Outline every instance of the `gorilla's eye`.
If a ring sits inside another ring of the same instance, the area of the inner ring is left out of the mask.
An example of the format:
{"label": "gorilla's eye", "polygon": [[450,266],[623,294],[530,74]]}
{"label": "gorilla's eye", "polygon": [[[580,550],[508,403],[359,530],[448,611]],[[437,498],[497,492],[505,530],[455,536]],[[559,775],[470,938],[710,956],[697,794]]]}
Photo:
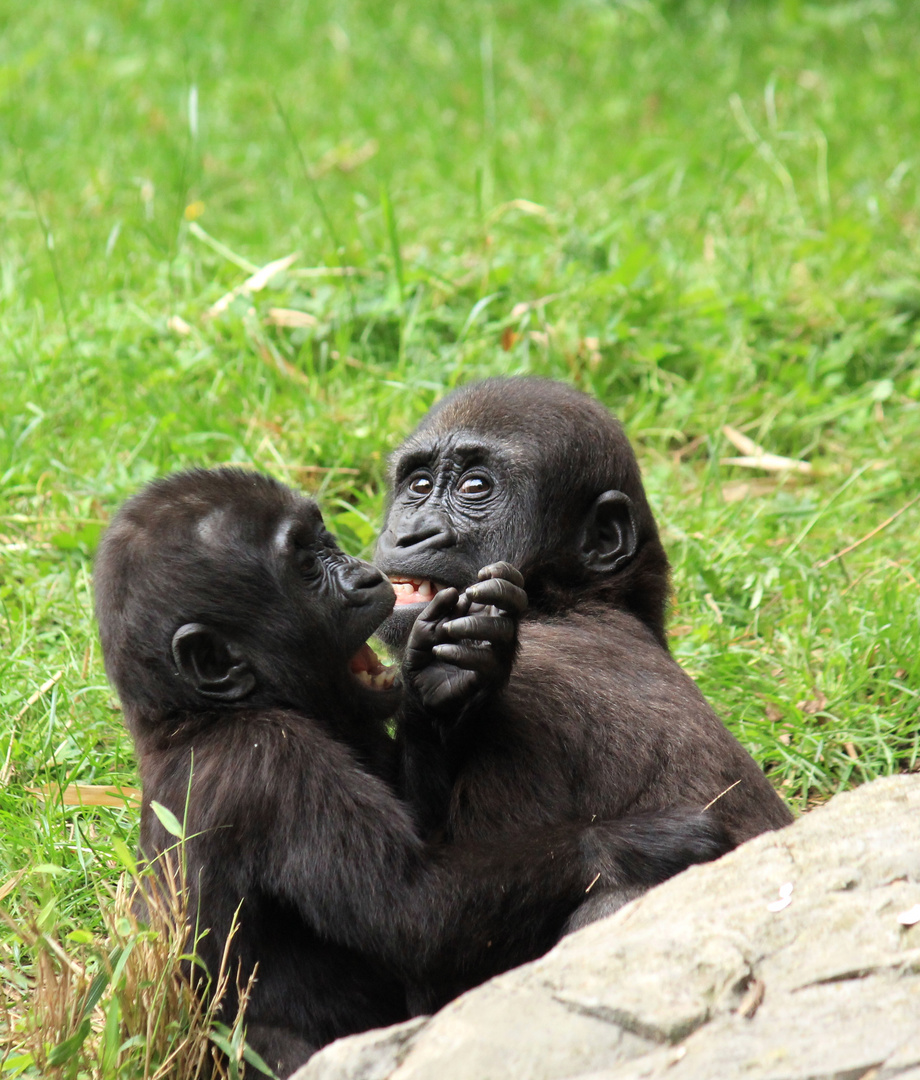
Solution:
{"label": "gorilla's eye", "polygon": [[424,496],[430,494],[433,489],[433,483],[429,476],[420,475],[411,479],[408,485],[408,489],[414,494]]}
{"label": "gorilla's eye", "polygon": [[493,485],[489,478],[480,474],[474,474],[462,478],[457,489],[460,494],[470,497],[482,497],[488,495],[492,490]]}
{"label": "gorilla's eye", "polygon": [[322,574],[323,569],[322,562],[317,551],[311,546],[298,547],[294,549],[300,575],[306,580],[311,581],[318,579]]}

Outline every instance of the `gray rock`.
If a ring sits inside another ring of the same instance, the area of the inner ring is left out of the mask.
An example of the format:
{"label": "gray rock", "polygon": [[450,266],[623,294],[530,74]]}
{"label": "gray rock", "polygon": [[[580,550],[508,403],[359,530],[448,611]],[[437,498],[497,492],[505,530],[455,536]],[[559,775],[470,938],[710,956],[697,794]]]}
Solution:
{"label": "gray rock", "polygon": [[920,922],[906,926],[898,917],[920,903],[920,775],[887,778],[840,795],[784,830],[758,837],[715,863],[690,869],[603,920],[568,937],[542,959],[501,976],[451,1003],[434,1017],[339,1041],[324,1049],[295,1074],[295,1080],[539,1080],[735,1080],[920,1080]]}
{"label": "gray rock", "polygon": [[[430,1021],[428,1017],[421,1017],[384,1029],[378,1029],[337,1041],[323,1049],[322,1075],[325,1080],[386,1080],[396,1069],[404,1057],[413,1036]],[[304,1075],[305,1067],[294,1073],[299,1077]]]}

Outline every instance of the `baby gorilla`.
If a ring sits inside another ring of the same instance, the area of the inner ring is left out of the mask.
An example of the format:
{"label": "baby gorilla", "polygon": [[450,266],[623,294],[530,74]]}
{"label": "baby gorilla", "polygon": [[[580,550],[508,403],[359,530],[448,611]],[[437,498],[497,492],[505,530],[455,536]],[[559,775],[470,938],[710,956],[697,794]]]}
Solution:
{"label": "baby gorilla", "polygon": [[[391,458],[391,491],[376,560],[397,587],[397,606],[378,635],[401,654],[408,691],[398,721],[404,792],[422,829],[451,841],[498,838],[505,829],[542,828],[554,822],[588,822],[682,806],[711,807],[733,844],[791,822],[792,816],[752,758],[728,731],[668,650],[665,621],[670,569],[641,480],[637,459],[618,421],[600,403],[563,384],[539,378],[490,379],[455,391],[432,409]],[[607,892],[597,887],[569,926],[577,926],[622,903],[634,890]]]}
{"label": "baby gorilla", "polygon": [[[150,806],[156,800],[185,822],[185,854],[191,918],[208,931],[198,948],[209,970],[215,973],[238,907],[240,927],[230,946],[231,971],[258,972],[247,1014],[249,1044],[281,1075],[289,1074],[319,1046],[341,1036],[406,1018],[405,985],[451,985],[461,990],[546,950],[598,874],[601,885],[648,884],[687,862],[714,855],[725,845],[720,830],[699,813],[605,824],[562,826],[439,850],[424,844],[408,811],[385,782],[393,747],[383,722],[397,708],[401,693],[365,641],[395,604],[393,589],[378,570],[340,551],[314,503],[266,477],[231,469],[189,472],[154,482],[123,506],[103,539],[95,569],[96,607],[106,665],[135,740],[143,788],[140,845],[152,863],[176,843]],[[224,1008],[233,1016],[237,1003],[232,993]]]}

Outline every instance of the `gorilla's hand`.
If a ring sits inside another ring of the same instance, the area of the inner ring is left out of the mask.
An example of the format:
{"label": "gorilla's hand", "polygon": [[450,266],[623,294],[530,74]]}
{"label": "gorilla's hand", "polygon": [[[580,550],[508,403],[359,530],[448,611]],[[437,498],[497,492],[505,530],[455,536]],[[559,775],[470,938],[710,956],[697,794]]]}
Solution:
{"label": "gorilla's hand", "polygon": [[403,673],[404,679],[444,734],[455,726],[464,714],[504,685],[510,676],[516,650],[518,619],[527,607],[523,576],[509,563],[500,562],[483,568],[478,573],[479,581],[460,593],[451,588],[441,590],[416,620],[407,645]]}

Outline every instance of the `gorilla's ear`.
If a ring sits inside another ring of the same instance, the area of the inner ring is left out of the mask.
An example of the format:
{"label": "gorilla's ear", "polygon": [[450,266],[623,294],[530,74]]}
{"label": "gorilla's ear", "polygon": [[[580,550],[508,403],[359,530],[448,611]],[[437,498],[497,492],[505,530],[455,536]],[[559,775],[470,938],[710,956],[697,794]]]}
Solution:
{"label": "gorilla's ear", "polygon": [[587,513],[580,542],[581,559],[586,568],[596,573],[608,573],[616,571],[627,564],[635,555],[637,547],[637,532],[632,502],[626,494],[617,490],[608,490],[597,497]]}
{"label": "gorilla's ear", "polygon": [[223,702],[231,702],[243,699],[255,688],[256,680],[239,648],[216,631],[202,624],[190,623],[179,628],[172,637],[172,654],[179,674],[203,696]]}

